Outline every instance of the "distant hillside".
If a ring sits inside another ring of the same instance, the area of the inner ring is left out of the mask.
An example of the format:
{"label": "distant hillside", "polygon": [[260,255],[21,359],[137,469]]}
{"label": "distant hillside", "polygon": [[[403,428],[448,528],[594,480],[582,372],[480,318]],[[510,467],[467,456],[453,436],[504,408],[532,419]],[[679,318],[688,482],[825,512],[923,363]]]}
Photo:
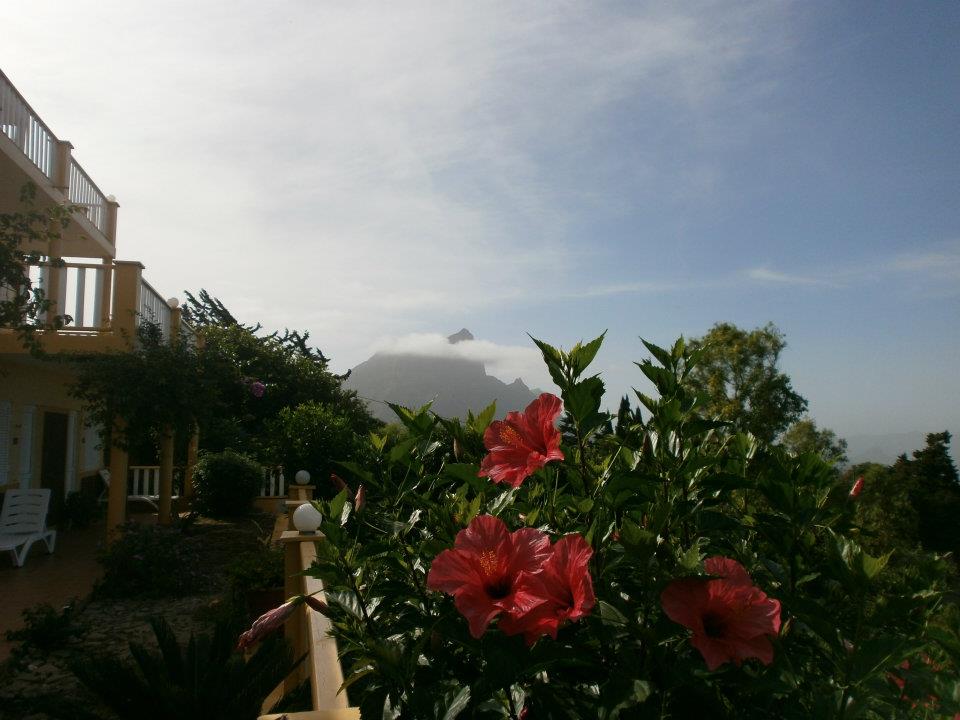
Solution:
{"label": "distant hillside", "polygon": [[[378,353],[353,369],[344,386],[355,391],[366,400],[372,414],[383,421],[392,422],[397,419],[384,400],[409,407],[419,407],[433,400],[432,410],[441,416],[465,418],[468,410],[478,412],[495,400],[497,404],[497,417],[502,417],[511,410],[523,410],[537,395],[519,378],[508,384],[487,374],[482,362],[459,358],[385,353]],[[469,342],[475,338],[468,330],[463,329],[447,339],[452,343]]]}
{"label": "distant hillside", "polygon": [[[872,462],[889,465],[896,461],[898,456],[905,453],[911,459],[913,451],[923,449],[926,445],[926,433],[916,432],[912,433],[882,434],[851,436],[847,437],[849,463],[854,464],[866,462]],[[951,455],[956,458],[956,437],[951,444]]]}

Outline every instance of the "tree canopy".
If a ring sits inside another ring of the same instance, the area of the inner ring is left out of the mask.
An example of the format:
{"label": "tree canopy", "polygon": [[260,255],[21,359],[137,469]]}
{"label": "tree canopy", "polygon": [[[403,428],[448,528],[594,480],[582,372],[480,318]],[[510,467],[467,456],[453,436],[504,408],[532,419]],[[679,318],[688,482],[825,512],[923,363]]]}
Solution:
{"label": "tree canopy", "polygon": [[786,346],[784,336],[774,324],[770,323],[765,326],[748,331],[729,323],[717,323],[703,337],[690,340],[691,349],[699,352],[699,364],[689,373],[692,386],[710,397],[704,409],[709,414],[731,423],[735,430],[749,432],[765,442],[772,442],[802,416],[808,405],[807,400],[794,391],[790,378],[778,368],[780,356]]}
{"label": "tree canopy", "polygon": [[847,461],[847,440],[838,437],[833,430],[826,428],[819,428],[812,418],[807,417],[799,420],[788,428],[781,439],[782,444],[793,454],[798,455],[808,452],[813,452],[826,461],[838,465],[844,465]]}

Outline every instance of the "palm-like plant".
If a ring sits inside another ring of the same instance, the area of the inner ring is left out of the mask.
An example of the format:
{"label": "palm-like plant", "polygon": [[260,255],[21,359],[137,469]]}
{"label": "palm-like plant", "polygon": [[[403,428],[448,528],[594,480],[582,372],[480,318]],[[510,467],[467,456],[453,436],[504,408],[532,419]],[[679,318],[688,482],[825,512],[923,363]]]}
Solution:
{"label": "palm-like plant", "polygon": [[160,617],[150,621],[159,649],[151,650],[138,643],[129,643],[133,663],[115,656],[75,663],[71,669],[85,686],[122,720],[221,720],[254,720],[259,714],[263,700],[295,667],[288,644],[280,637],[271,638],[262,643],[256,653],[247,660],[235,650],[236,634],[227,623],[218,623],[212,635],[191,636],[185,648],[181,647],[167,622]]}

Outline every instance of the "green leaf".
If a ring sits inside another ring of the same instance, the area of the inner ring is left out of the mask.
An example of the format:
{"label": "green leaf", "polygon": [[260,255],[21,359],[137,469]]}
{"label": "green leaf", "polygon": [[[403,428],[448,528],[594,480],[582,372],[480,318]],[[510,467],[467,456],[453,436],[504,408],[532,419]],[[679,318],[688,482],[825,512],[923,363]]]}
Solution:
{"label": "green leaf", "polygon": [[562,390],[567,387],[567,380],[563,372],[564,360],[562,352],[548,344],[539,340],[528,334],[528,335],[541,351],[551,377],[558,387]]}
{"label": "green leaf", "polygon": [[887,564],[891,556],[893,551],[891,551],[879,557],[873,557],[864,551],[862,554],[861,564],[864,574],[870,581],[881,572]]}
{"label": "green leaf", "polygon": [[564,399],[567,411],[581,424],[585,423],[598,414],[604,393],[604,384],[599,377],[594,376],[577,383],[564,392]]}
{"label": "green leaf", "polygon": [[602,344],[606,331],[604,331],[601,335],[585,345],[578,343],[572,348],[568,356],[570,367],[573,377],[579,377],[593,361]]}
{"label": "green leaf", "polygon": [[439,703],[440,707],[443,711],[443,715],[441,716],[442,720],[454,720],[466,708],[469,703],[470,697],[470,686],[464,686],[455,694],[451,692],[445,693],[444,697]]}
{"label": "green leaf", "polygon": [[491,422],[496,412],[496,400],[482,410],[469,424],[471,428],[479,435],[482,435]]}
{"label": "green leaf", "polygon": [[647,341],[641,337],[641,340],[644,345],[659,362],[666,368],[670,368],[672,365],[672,359],[670,353],[666,350],[654,344]]}
{"label": "green leaf", "polygon": [[618,609],[606,601],[600,600],[597,604],[601,620],[604,624],[611,625],[624,626],[629,623],[629,619]]}

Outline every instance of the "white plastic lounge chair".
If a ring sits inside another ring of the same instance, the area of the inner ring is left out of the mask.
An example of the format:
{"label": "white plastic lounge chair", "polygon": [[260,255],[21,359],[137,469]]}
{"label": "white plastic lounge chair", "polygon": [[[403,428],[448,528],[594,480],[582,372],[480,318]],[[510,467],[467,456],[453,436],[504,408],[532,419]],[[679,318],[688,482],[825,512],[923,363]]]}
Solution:
{"label": "white plastic lounge chair", "polygon": [[12,489],[5,492],[2,511],[0,515],[0,551],[10,550],[15,567],[22,567],[25,559],[33,543],[42,539],[47,547],[48,553],[53,553],[56,539],[56,531],[47,529],[46,518],[50,501],[51,489]]}
{"label": "white plastic lounge chair", "polygon": [[[150,505],[155,511],[159,512],[158,502],[160,498],[159,495],[131,494],[127,496],[127,501],[139,501]],[[105,468],[99,471],[100,476],[104,482],[104,488],[99,498],[99,502],[104,503],[108,500],[111,477],[109,469]],[[174,494],[170,501],[175,501],[180,497]]]}

